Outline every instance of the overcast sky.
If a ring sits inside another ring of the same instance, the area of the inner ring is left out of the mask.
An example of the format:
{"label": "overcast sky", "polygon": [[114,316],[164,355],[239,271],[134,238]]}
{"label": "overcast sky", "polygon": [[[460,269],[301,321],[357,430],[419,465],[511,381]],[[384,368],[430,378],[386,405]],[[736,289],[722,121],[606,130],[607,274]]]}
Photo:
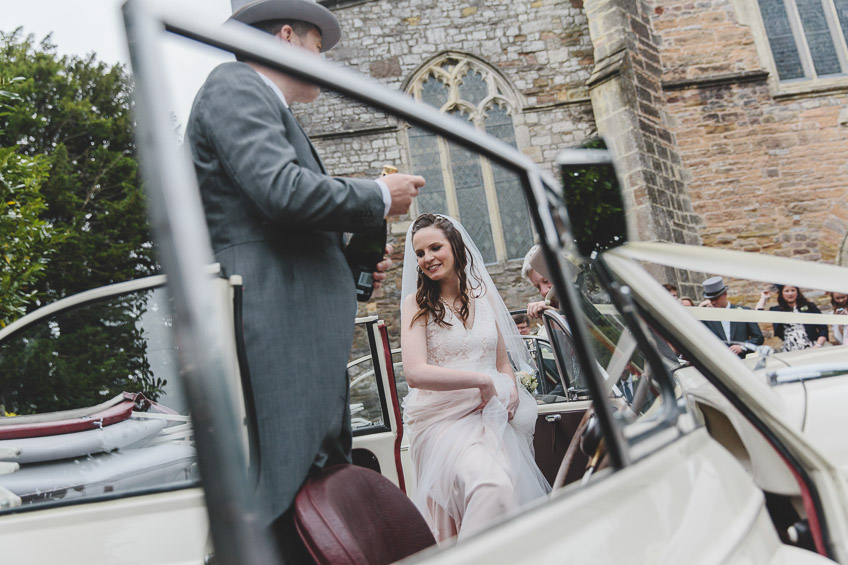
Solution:
{"label": "overcast sky", "polygon": [[[122,0],[8,0],[3,3],[0,31],[9,32],[22,25],[25,34],[33,34],[39,41],[51,32],[59,53],[84,56],[94,52],[98,60],[111,64],[124,63],[129,68],[127,47],[121,10]],[[184,41],[170,40],[165,43],[166,61],[171,79],[173,110],[180,124],[184,127],[194,94],[213,67],[229,57],[192,48]],[[170,4],[184,7],[209,18],[223,22],[231,12],[230,0],[170,0]]]}

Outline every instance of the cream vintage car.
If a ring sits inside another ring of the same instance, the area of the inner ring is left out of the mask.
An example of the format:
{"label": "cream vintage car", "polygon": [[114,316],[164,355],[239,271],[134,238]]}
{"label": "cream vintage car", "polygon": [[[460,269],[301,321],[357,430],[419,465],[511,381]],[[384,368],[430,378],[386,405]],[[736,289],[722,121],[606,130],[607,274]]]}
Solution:
{"label": "cream vintage car", "polygon": [[[172,134],[163,64],[157,45],[166,37],[178,36],[231,51],[254,54],[266,63],[355,102],[357,113],[374,112],[400,132],[412,125],[477,155],[522,189],[548,272],[560,298],[561,311],[545,316],[550,342],[565,389],[580,383],[586,394],[540,405],[535,442],[538,463],[556,487],[550,497],[520,511],[462,543],[433,547],[407,558],[414,563],[848,563],[848,491],[839,446],[812,439],[796,420],[807,399],[775,400],[775,386],[731,353],[693,316],[671,298],[641,264],[646,261],[723,274],[729,262],[743,270],[738,276],[848,292],[848,277],[837,267],[732,253],[713,256],[715,264],[685,262],[692,249],[628,241],[609,151],[572,151],[560,156],[564,186],[510,145],[336,65],[302,57],[264,36],[137,0],[130,0],[124,7],[137,90],[139,143],[154,228],[167,280],[141,281],[99,292],[118,309],[130,344],[142,340],[147,351],[163,352],[163,361],[135,367],[121,384],[138,384],[142,391],[105,391],[104,402],[123,392],[143,392],[154,398],[130,411],[130,419],[155,421],[161,428],[133,442],[77,456],[78,462],[124,459],[139,450],[177,446],[193,452],[197,461],[175,463],[168,482],[143,465],[130,467],[126,484],[67,485],[39,498],[42,489],[20,496],[7,487],[0,497],[0,544],[5,561],[35,563],[202,563],[272,563],[276,560],[252,490],[250,376],[239,368],[238,307],[239,279],[209,272],[212,255],[193,172]],[[384,324],[376,317],[361,320],[372,350],[368,361],[356,361],[351,370],[356,463],[378,469],[403,491],[414,489],[414,480],[404,459],[401,411]],[[97,302],[91,294],[40,313],[40,320],[26,319],[0,333],[0,365],[38,341],[25,335],[30,329],[44,340],[46,367],[58,367],[48,344],[79,328],[82,309]],[[580,175],[593,177],[598,171],[615,216],[596,224],[620,228],[600,241],[591,230],[575,231]],[[9,443],[0,454],[6,478],[59,463],[55,461],[16,462],[26,452]],[[101,341],[116,324],[108,314],[93,312],[88,318]],[[54,421],[100,416],[105,408],[87,404],[84,411],[45,418]],[[631,403],[614,391],[621,375],[631,375],[636,389]],[[42,394],[33,411],[53,411],[53,391]],[[140,320],[155,310],[156,335],[139,328]],[[84,331],[71,340],[80,349],[98,343]],[[360,520],[380,521],[380,513],[364,510]],[[37,379],[41,374],[26,370],[15,379]],[[359,387],[376,391],[376,396],[356,391]],[[126,300],[138,290],[145,298]]]}

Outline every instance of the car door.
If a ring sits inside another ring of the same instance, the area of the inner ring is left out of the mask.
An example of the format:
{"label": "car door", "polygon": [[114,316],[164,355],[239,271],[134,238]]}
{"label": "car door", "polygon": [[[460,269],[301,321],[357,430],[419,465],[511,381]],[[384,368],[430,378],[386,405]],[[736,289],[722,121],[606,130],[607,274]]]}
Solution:
{"label": "car door", "polygon": [[[544,336],[537,338],[535,345],[535,358],[539,372],[545,378],[556,377],[559,386],[550,393],[539,396],[538,415],[534,438],[534,452],[537,465],[550,483],[554,483],[569,445],[592,403],[578,362],[575,355],[573,340],[565,318],[555,310],[547,310],[543,312]],[[574,454],[574,460],[564,480],[564,484],[569,484],[581,478],[589,457],[580,450]]]}
{"label": "car door", "polygon": [[374,470],[382,474],[406,492],[409,481],[409,465],[403,466],[401,455],[401,445],[403,438],[403,430],[400,404],[386,325],[384,321],[374,315],[356,320],[355,344],[360,344],[359,350],[355,349],[348,367],[351,401],[351,417],[353,436],[352,463]]}

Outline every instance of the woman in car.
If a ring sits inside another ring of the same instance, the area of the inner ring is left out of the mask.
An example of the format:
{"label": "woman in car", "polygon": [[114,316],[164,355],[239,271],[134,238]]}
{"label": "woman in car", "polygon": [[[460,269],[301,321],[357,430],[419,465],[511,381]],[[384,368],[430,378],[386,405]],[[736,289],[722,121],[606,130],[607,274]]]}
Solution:
{"label": "woman in car", "polygon": [[538,405],[524,387],[516,385],[515,370],[530,367],[528,353],[506,307],[486,271],[479,251],[459,223],[445,216],[424,213],[413,224],[407,234],[403,276],[401,338],[404,372],[411,391],[404,402],[404,420],[410,439],[410,450],[417,477],[416,502],[439,542],[456,535],[461,539],[478,531],[522,505],[544,495],[551,489],[535,463],[532,444]]}
{"label": "woman in car", "polygon": [[[773,327],[775,336],[783,340],[783,351],[789,351],[822,347],[828,338],[827,325],[793,323],[791,324],[774,323]],[[778,305],[770,308],[771,311],[778,311],[802,313],[820,313],[819,309],[813,302],[809,301],[797,287],[789,285],[777,285],[778,293]]]}

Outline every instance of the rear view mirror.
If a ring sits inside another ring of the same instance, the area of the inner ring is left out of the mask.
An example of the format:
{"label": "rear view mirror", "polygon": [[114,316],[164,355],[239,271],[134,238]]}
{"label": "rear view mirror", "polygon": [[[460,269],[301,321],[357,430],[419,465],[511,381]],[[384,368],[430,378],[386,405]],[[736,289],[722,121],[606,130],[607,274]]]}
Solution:
{"label": "rear view mirror", "polygon": [[627,227],[625,209],[622,195],[610,153],[602,139],[596,138],[580,148],[566,149],[559,154],[557,160],[563,179],[563,196],[576,245],[581,255],[589,260],[594,254],[620,246],[627,242]]}

